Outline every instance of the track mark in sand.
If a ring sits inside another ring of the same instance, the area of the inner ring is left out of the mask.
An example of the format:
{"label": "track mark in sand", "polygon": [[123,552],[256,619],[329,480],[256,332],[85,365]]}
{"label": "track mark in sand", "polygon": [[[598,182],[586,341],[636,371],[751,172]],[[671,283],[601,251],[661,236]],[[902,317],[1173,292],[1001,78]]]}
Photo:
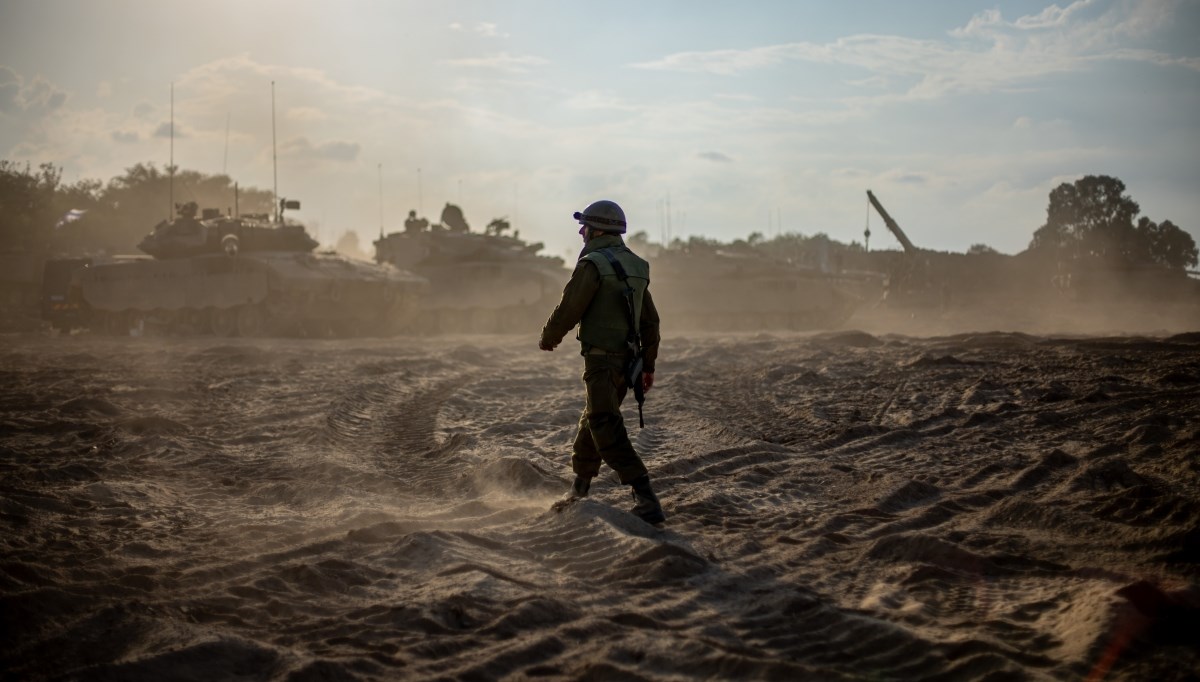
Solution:
{"label": "track mark in sand", "polygon": [[449,488],[462,478],[462,463],[452,456],[468,440],[463,434],[455,434],[443,439],[438,439],[438,420],[442,407],[452,394],[467,381],[464,377],[453,377],[439,381],[415,381],[405,376],[392,376],[388,380],[355,385],[348,390],[332,405],[325,421],[325,428],[316,435],[348,452],[360,453],[362,459],[388,475],[406,492],[436,494]]}
{"label": "track mark in sand", "polygon": [[652,425],[638,430],[634,440],[634,446],[636,451],[643,460],[650,461],[662,459],[662,448],[667,436],[662,428]]}
{"label": "track mark in sand", "polygon": [[901,381],[893,390],[887,399],[873,417],[871,423],[876,426],[880,425],[885,416],[900,394],[908,386],[908,378]]}

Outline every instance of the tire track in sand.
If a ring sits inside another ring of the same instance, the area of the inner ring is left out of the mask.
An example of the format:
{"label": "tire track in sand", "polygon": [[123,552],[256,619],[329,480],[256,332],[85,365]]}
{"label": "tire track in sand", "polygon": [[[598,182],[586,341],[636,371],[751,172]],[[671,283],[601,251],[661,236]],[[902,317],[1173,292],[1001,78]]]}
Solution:
{"label": "tire track in sand", "polygon": [[442,407],[456,390],[467,383],[467,378],[457,375],[448,377],[413,381],[405,372],[364,384],[356,384],[347,389],[331,404],[325,421],[316,439],[344,453],[377,474],[383,474],[404,493],[419,497],[436,496],[450,488],[461,478],[464,463],[455,453],[469,440],[462,433],[439,438],[438,422]]}

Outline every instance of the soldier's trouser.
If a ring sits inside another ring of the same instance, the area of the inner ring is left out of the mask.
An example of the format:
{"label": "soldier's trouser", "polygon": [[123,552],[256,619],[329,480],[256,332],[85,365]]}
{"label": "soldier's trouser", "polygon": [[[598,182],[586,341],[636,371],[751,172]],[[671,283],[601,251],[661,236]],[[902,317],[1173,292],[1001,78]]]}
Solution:
{"label": "soldier's trouser", "polygon": [[648,473],[646,468],[634,449],[624,425],[620,407],[628,389],[623,374],[624,356],[620,354],[586,354],[583,378],[586,389],[586,404],[573,445],[572,468],[575,474],[590,477],[597,476],[602,461],[615,471],[624,485]]}

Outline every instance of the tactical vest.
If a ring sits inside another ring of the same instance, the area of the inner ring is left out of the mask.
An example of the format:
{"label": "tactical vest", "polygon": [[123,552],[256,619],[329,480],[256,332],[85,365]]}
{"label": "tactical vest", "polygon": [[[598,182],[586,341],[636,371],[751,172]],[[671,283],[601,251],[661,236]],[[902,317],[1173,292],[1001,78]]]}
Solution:
{"label": "tactical vest", "polygon": [[[595,265],[600,275],[600,286],[580,322],[578,338],[586,346],[597,347],[613,352],[623,352],[627,347],[629,327],[625,289],[627,283],[620,279],[609,260],[597,249],[581,257]],[[628,284],[634,291],[634,324],[640,328],[643,294],[649,285],[649,264],[631,251],[621,242],[603,248],[612,254],[625,270]]]}

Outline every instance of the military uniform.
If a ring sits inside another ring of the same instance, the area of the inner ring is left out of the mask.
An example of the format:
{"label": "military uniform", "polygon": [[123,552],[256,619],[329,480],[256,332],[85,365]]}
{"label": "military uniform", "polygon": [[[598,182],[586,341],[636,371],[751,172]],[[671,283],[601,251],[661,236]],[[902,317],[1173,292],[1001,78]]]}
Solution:
{"label": "military uniform", "polygon": [[583,376],[587,398],[573,446],[572,469],[576,475],[588,479],[597,475],[603,461],[618,474],[622,484],[631,484],[647,475],[647,470],[631,443],[619,408],[629,389],[624,376],[624,368],[630,353],[626,342],[629,324],[623,283],[601,249],[606,249],[622,266],[635,293],[635,319],[643,349],[643,370],[649,374],[654,372],[659,343],[659,316],[649,291],[649,265],[625,246],[621,236],[607,234],[588,240],[559,303],[542,329],[540,346],[547,349],[557,346],[571,329],[579,325],[578,337],[585,364]]}

